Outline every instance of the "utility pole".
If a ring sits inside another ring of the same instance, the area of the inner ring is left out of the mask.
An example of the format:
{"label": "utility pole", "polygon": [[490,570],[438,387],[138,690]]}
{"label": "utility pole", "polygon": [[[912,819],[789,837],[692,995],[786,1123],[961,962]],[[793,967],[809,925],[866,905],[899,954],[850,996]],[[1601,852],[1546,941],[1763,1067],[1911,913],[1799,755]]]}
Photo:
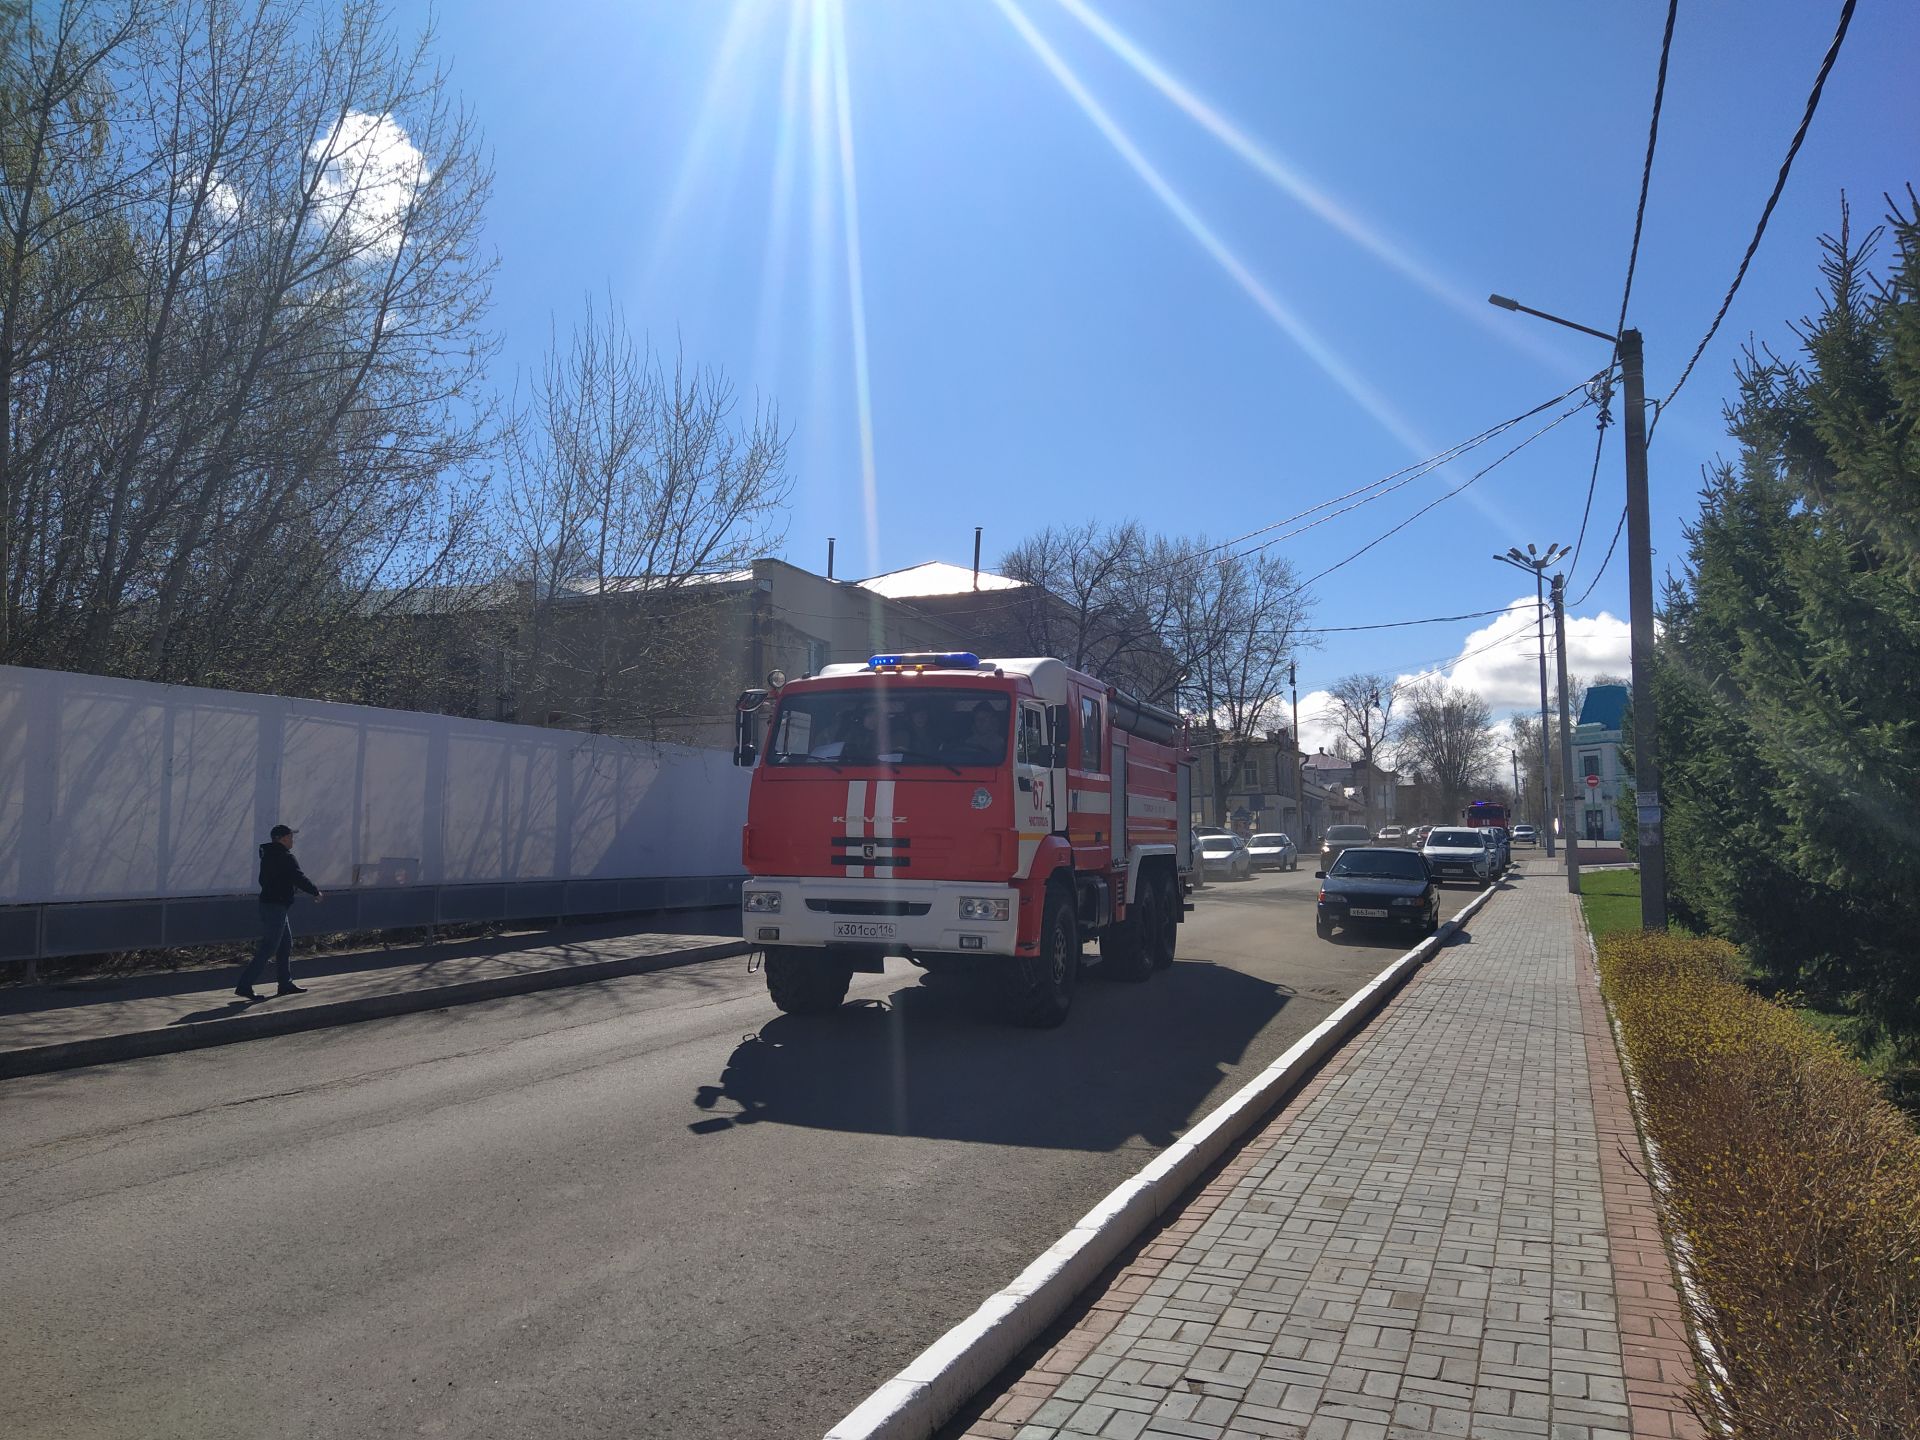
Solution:
{"label": "utility pole", "polygon": [[1520,786],[1517,764],[1517,750],[1510,748],[1510,759],[1512,767],[1512,790],[1514,802],[1514,809],[1518,809],[1521,803]]}
{"label": "utility pole", "polygon": [[1301,747],[1298,725],[1298,704],[1296,662],[1290,659],[1288,678],[1292,704],[1292,738],[1294,747],[1293,776],[1293,787],[1295,803],[1295,827],[1304,833],[1306,826],[1304,802],[1302,764],[1304,759]]}
{"label": "utility pole", "polygon": [[[1533,574],[1536,580],[1536,611],[1539,657],[1541,775],[1542,779],[1544,814],[1550,818],[1553,810],[1553,797],[1549,740],[1549,718],[1545,634],[1545,611],[1544,576],[1546,567],[1569,553],[1567,547],[1554,543],[1542,555],[1530,543],[1525,554],[1513,546],[1506,554],[1492,556],[1495,560]],[[1546,825],[1547,856],[1552,859],[1556,853],[1553,829],[1550,823]]]}
{"label": "utility pole", "polygon": [[1556,574],[1552,580],[1557,660],[1559,733],[1562,762],[1562,809],[1564,814],[1567,881],[1570,893],[1580,894],[1579,865],[1573,831],[1575,808],[1573,761],[1570,743],[1570,692],[1568,679],[1565,628],[1565,596],[1564,575]]}
{"label": "utility pole", "polygon": [[1633,763],[1636,795],[1642,924],[1644,929],[1662,931],[1667,928],[1663,823],[1656,710],[1652,672],[1654,637],[1647,448],[1642,335],[1630,328],[1619,335],[1625,409],[1624,423],[1633,732]]}

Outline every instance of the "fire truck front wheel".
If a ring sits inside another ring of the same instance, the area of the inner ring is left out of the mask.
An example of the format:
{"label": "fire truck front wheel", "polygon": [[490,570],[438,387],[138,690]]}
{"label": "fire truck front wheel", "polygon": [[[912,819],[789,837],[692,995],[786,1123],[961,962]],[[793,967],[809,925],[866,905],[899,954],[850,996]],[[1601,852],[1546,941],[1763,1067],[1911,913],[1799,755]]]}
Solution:
{"label": "fire truck front wheel", "polygon": [[833,1013],[842,1005],[852,977],[852,965],[824,951],[792,947],[775,947],[765,950],[764,965],[769,995],[778,1009],[788,1014],[813,1015]]}
{"label": "fire truck front wheel", "polygon": [[1033,1028],[1051,1028],[1063,1022],[1069,1013],[1080,961],[1081,942],[1071,897],[1062,886],[1050,886],[1045,893],[1037,955],[1017,958],[1011,962],[1011,1018],[1018,1024]]}

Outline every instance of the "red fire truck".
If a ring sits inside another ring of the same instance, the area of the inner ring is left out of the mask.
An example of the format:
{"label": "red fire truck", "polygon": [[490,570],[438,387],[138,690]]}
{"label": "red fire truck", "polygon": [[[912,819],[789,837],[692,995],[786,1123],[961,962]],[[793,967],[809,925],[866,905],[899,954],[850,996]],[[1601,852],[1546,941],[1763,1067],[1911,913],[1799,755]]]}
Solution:
{"label": "red fire truck", "polygon": [[1053,1026],[1067,1017],[1087,937],[1098,940],[1100,969],[1137,982],[1172,963],[1194,860],[1190,827],[1192,762],[1183,721],[1051,658],[985,660],[968,653],[874,655],[867,663],[828,665],[816,676],[741,695],[735,762],[754,766],[744,836],[743,934],[763,952],[770,997],[787,1013],[824,1013],[840,1007],[854,971],[880,973],[885,955],[900,955],[927,970],[969,968],[998,971],[1017,1022]]}

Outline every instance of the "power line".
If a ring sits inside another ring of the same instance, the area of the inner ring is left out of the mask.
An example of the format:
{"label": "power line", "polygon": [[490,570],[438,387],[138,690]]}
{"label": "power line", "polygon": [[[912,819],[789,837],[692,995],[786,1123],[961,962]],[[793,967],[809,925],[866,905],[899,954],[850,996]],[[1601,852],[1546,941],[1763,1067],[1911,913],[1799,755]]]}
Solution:
{"label": "power line", "polygon": [[1679,0],[1669,0],[1658,65],[1656,82],[1633,234],[1618,320],[1615,329],[1616,337],[1625,329],[1627,312],[1633,284],[1650,186],[1650,179],[1656,144]]}
{"label": "power line", "polygon": [[[1204,555],[1231,548],[1274,530],[1294,524],[1332,506],[1375,490],[1380,492],[1357,503],[1369,503],[1476,448],[1489,440],[1563,401],[1592,381],[1583,381],[1536,405],[1438,453],[1328,500],[1234,538],[1220,542],[1200,552]],[[1246,555],[1292,536],[1277,537],[1240,554]],[[1359,507],[1355,505],[1334,513],[1339,514]],[[1291,534],[1296,535],[1313,526],[1305,526]]]}
{"label": "power line", "polygon": [[1584,603],[1604,576],[1617,546],[1626,521],[1627,512],[1624,506],[1608,549],[1599,569],[1585,591],[1569,608],[1575,608]]}
{"label": "power line", "polygon": [[1771,216],[1782,194],[1795,158],[1808,132],[1821,98],[1824,86],[1839,53],[1858,0],[1844,0],[1836,31],[1826,53],[1808,98],[1802,118],[1779,169],[1774,185],[1728,291],[1706,333],[1697,346],[1678,380],[1657,409],[1655,419],[1673,400],[1687,380],[1726,316],[1763,237]]}
{"label": "power line", "polygon": [[[1463,455],[1594,384],[1601,371],[1518,414],[1501,421],[1435,455],[1236,538],[1208,546],[1197,553],[1204,557],[1312,516],[1322,510],[1371,491],[1379,492],[1335,514],[1342,514],[1391,493],[1432,470]],[[1347,559],[1351,560],[1401,529],[1429,509],[1458,493],[1592,401],[1590,396],[1463,483],[1381,535]],[[963,617],[935,617],[975,621],[1042,602],[1034,592],[1045,590],[1035,582],[1021,582],[1018,588],[995,600],[986,600],[970,608]],[[1328,516],[1241,552],[1232,558],[1240,559],[1304,532],[1335,516]],[[782,613],[828,619],[840,617],[788,610]],[[1307,581],[1290,589],[1284,598],[1292,598],[1306,589]],[[1349,562],[1343,561],[1311,578],[1318,579]],[[916,599],[936,599],[945,597],[906,597],[898,597],[910,604]],[[1070,606],[1074,603],[1066,597],[1058,597]],[[861,582],[843,582],[855,586]]]}
{"label": "power line", "polygon": [[[1636,270],[1650,188],[1651,174],[1656,148],[1679,0],[1669,0],[1658,62],[1655,89],[1629,256],[1615,331],[1616,337],[1624,331]],[[1567,573],[1570,577],[1577,571],[1591,514],[1609,415],[1612,375],[1610,367],[1599,401],[1599,414],[1594,454],[1581,522]],[[1613,360],[1617,364],[1619,347],[1616,339]]]}
{"label": "power line", "polygon": [[1485,475],[1592,403],[1589,397],[1564,412],[1449,491],[1433,500],[1345,557],[1302,581],[1290,591],[1289,595],[1299,594],[1316,581],[1346,566],[1442,503],[1458,495]]}
{"label": "power line", "polygon": [[1326,627],[1304,627],[1295,632],[1301,634],[1327,634],[1409,627],[1479,618],[1506,613],[1510,607],[1503,606],[1487,610],[1456,615],[1438,616],[1362,625]]}

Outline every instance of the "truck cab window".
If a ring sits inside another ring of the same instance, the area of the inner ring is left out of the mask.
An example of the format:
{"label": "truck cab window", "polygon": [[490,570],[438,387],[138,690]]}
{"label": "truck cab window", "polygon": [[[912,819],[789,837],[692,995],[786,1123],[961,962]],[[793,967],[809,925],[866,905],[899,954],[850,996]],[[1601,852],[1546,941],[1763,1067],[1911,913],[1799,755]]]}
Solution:
{"label": "truck cab window", "polygon": [[1002,693],[915,687],[887,692],[870,690],[816,691],[783,697],[766,761],[773,766],[815,765],[947,768],[1005,764],[1011,735],[1011,699]]}
{"label": "truck cab window", "polygon": [[1080,745],[1080,767],[1085,771],[1101,772],[1105,771],[1101,707],[1100,701],[1092,697],[1083,697],[1081,704]]}
{"label": "truck cab window", "polygon": [[1029,705],[1021,707],[1020,724],[1016,759],[1019,764],[1034,766],[1040,766],[1046,763],[1046,736],[1045,713],[1042,708]]}

